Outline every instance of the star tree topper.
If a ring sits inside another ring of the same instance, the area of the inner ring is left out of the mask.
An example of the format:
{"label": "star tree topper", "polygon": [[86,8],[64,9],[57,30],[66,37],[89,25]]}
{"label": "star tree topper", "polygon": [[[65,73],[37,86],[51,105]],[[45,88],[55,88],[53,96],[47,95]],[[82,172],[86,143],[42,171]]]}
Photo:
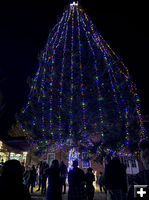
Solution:
{"label": "star tree topper", "polygon": [[78,0],[76,3],[75,1],[69,5],[72,7],[77,6],[78,6]]}

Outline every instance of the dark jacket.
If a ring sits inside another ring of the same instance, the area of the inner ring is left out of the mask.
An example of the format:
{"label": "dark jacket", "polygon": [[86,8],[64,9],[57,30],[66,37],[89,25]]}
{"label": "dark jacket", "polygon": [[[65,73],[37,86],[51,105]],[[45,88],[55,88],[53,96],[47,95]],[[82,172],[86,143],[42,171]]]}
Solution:
{"label": "dark jacket", "polygon": [[29,192],[27,188],[23,183],[19,183],[14,181],[3,180],[2,176],[1,178],[0,176],[0,199],[3,200],[12,200],[10,199],[19,200],[31,200],[31,198]]}
{"label": "dark jacket", "polygon": [[66,178],[67,174],[67,166],[64,164],[60,166],[60,170],[61,176],[62,178]]}
{"label": "dark jacket", "polygon": [[34,186],[35,186],[36,176],[36,171],[33,167],[30,171],[29,183],[33,185]]}
{"label": "dark jacket", "polygon": [[85,175],[85,177],[86,185],[90,187],[91,186],[93,185],[93,181],[95,181],[95,177],[93,173],[91,173],[87,172]]}
{"label": "dark jacket", "polygon": [[60,170],[59,168],[50,168],[46,171],[48,178],[48,185],[47,196],[47,200],[60,200],[62,199],[61,194],[61,185]]}
{"label": "dark jacket", "polygon": [[126,190],[126,187],[128,186],[124,186],[124,182],[126,185],[126,171],[123,165],[117,160],[111,160],[113,161],[109,161],[111,162],[106,166],[104,176],[104,180],[106,188],[107,189],[111,190],[114,189],[119,189]]}
{"label": "dark jacket", "polygon": [[81,169],[77,167],[77,168],[72,169],[74,170],[69,171],[68,176],[69,187],[68,196],[68,200],[86,200],[87,196],[87,192],[85,186],[84,187],[85,183],[85,175],[83,171],[82,169],[81,171]]}

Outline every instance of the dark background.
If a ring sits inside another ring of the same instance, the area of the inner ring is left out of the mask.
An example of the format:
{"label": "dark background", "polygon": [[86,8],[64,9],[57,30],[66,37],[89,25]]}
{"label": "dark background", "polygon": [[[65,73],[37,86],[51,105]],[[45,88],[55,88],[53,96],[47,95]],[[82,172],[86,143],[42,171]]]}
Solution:
{"label": "dark background", "polygon": [[[6,105],[5,109],[5,113],[0,120],[0,136],[5,135],[8,129],[14,120],[14,114],[20,110],[27,100],[27,96],[29,92],[29,88],[26,80],[28,76],[33,77],[38,67],[38,62],[37,58],[40,51],[43,49],[47,39],[49,31],[57,22],[57,18],[62,15],[64,7],[70,2],[67,0],[51,1],[46,0],[34,1],[25,1],[23,0],[19,2],[15,1],[6,1],[5,5],[1,5],[0,16],[0,87],[4,96],[4,101]],[[105,1],[93,0],[89,1],[85,0],[81,0],[81,4],[94,23],[101,34],[116,53],[121,57],[128,68],[134,82],[136,83],[142,104],[142,110],[144,114],[149,114],[148,79],[148,59],[149,55],[148,46],[149,46],[148,15],[147,9],[148,5],[140,2],[134,4],[124,3],[116,3]]]}

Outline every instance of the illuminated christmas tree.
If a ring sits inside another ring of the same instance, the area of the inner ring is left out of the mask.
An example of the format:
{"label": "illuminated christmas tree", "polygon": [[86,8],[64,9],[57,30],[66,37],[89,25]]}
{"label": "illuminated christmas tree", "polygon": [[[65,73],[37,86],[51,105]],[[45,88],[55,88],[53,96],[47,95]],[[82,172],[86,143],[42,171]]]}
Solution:
{"label": "illuminated christmas tree", "polygon": [[62,17],[49,34],[47,42],[44,49],[41,54],[39,61],[39,68],[32,82],[27,104],[22,110],[18,118],[22,125],[23,130],[29,133],[27,136],[30,142],[39,146],[46,146],[52,143],[59,144],[68,144],[74,146],[83,146],[92,149],[96,147],[96,152],[104,148],[122,149],[131,145],[131,143],[141,141],[145,136],[140,109],[140,102],[135,85],[132,81],[127,68],[119,57],[117,56],[95,28],[91,20],[77,2],[72,2],[65,10]]}

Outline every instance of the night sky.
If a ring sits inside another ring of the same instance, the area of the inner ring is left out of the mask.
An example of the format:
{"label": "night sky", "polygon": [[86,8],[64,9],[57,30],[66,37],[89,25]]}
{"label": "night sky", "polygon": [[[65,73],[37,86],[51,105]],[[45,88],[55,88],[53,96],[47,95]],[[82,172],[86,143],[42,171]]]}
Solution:
{"label": "night sky", "polygon": [[[13,1],[9,2],[7,1],[5,5],[1,6],[0,17],[0,88],[3,93],[6,106],[5,113],[0,121],[0,135],[4,135],[9,127],[12,123],[14,114],[20,110],[27,100],[27,96],[29,92],[29,88],[26,80],[28,76],[33,77],[38,67],[38,63],[37,56],[44,47],[50,30],[57,22],[58,16],[61,17],[65,5],[67,5],[69,1],[65,0],[53,1],[42,0],[42,1],[22,1],[20,3]],[[110,3],[107,1],[102,2],[95,0],[88,1],[86,0],[82,0],[81,3],[82,6],[90,17],[103,37],[117,54],[119,55],[127,66],[134,82],[136,83],[142,104],[142,109],[145,114],[149,114],[148,79],[148,61],[149,53],[148,48],[149,44],[148,17],[149,19],[148,13],[145,8],[148,7],[147,3],[142,6],[140,3],[132,5],[119,3],[119,4]],[[100,2],[99,6],[96,2]]]}

